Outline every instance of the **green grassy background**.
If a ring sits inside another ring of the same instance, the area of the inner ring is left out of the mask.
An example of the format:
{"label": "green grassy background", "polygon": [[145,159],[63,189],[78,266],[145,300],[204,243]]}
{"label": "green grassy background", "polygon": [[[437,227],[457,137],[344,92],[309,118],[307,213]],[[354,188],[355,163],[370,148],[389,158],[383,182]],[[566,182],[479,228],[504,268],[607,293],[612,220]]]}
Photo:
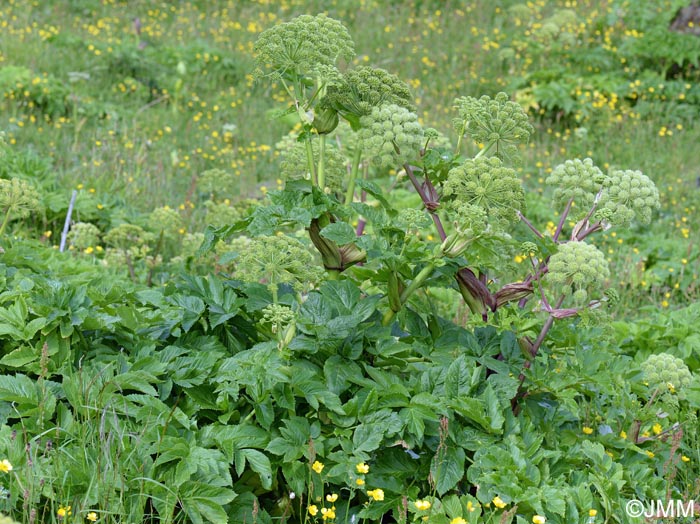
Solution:
{"label": "green grassy background", "polygon": [[[234,174],[238,182],[228,198],[259,197],[280,184],[274,145],[293,123],[271,119],[271,113],[287,104],[279,88],[253,80],[252,46],[258,34],[269,26],[302,13],[327,12],[347,25],[356,43],[355,64],[370,64],[396,73],[413,88],[422,122],[449,134],[453,99],[460,95],[479,96],[504,90],[528,109],[537,127],[520,170],[531,195],[528,214],[555,222],[556,217],[537,216],[548,194],[542,183],[553,166],[569,158],[590,156],[603,168],[640,169],[659,185],[663,206],[652,226],[606,237],[606,248],[623,291],[622,311],[633,306],[672,307],[697,299],[698,249],[696,240],[700,189],[697,185],[697,72],[692,66],[671,77],[672,56],[691,56],[700,39],[688,37],[675,48],[661,32],[660,44],[649,38],[664,29],[681,2],[666,1],[640,6],[625,1],[472,2],[337,0],[330,2],[304,1],[213,1],[169,2],[86,0],[69,2],[9,0],[0,6],[0,88],[2,92],[0,127],[15,150],[47,159],[40,176],[50,178],[55,198],[69,201],[71,190],[76,188],[83,203],[75,219],[96,221],[106,229],[165,205],[180,210],[188,232],[202,231],[208,221],[196,189],[197,175],[216,167]],[[36,233],[55,243],[63,221],[59,213],[37,225]],[[648,48],[665,50],[669,57],[655,57]]]}

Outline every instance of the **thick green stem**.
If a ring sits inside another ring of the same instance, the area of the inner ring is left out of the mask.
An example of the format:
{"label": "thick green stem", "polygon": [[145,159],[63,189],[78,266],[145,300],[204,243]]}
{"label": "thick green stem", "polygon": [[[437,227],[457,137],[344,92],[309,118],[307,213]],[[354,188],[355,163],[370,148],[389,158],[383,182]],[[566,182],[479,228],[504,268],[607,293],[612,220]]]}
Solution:
{"label": "thick green stem", "polygon": [[323,191],[325,187],[325,157],[326,135],[322,133],[319,137],[319,157],[317,173],[318,187]]}
{"label": "thick green stem", "polygon": [[[425,266],[413,280],[408,287],[406,287],[400,297],[401,305],[405,304],[412,294],[419,289],[433,272],[435,268],[435,262],[431,262]],[[386,326],[390,323],[395,316],[396,312],[390,309],[383,316],[382,324]]]}
{"label": "thick green stem", "polygon": [[355,151],[352,162],[352,165],[345,198],[345,205],[348,205],[352,203],[354,198],[355,182],[356,181],[362,156],[362,151],[359,147]]}
{"label": "thick green stem", "polygon": [[313,152],[311,140],[309,133],[307,131],[305,138],[305,143],[307,158],[307,162],[313,185],[318,185],[318,181],[315,167],[313,159]]}
{"label": "thick green stem", "polygon": [[0,227],[0,236],[2,236],[3,235],[9,220],[12,210],[12,206],[9,206],[7,210],[2,224]]}

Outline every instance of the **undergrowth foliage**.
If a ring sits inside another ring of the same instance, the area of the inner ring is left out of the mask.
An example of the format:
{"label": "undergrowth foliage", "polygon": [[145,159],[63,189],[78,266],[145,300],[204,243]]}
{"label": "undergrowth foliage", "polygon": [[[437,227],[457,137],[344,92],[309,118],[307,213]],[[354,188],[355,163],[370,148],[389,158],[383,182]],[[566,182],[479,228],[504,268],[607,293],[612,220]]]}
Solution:
{"label": "undergrowth foliage", "polygon": [[[534,131],[524,110],[504,93],[455,99],[452,137],[422,125],[408,85],[391,72],[367,66],[346,68],[355,47],[344,24],[324,15],[303,15],[262,32],[254,48],[258,81],[281,84],[290,99],[278,116],[298,119],[296,131],[280,140],[284,186],[259,204],[233,206],[216,194],[234,182],[222,171],[208,170],[197,177],[211,204],[227,208],[224,223],[200,236],[183,237],[182,213],[158,207],[142,225],[125,222],[104,230],[89,221],[75,223],[67,239],[77,257],[3,234],[11,222],[41,215],[42,190],[8,169],[12,148],[0,149],[3,255],[0,261],[0,335],[3,341],[0,384],[0,511],[21,522],[272,523],[428,522],[437,524],[631,522],[623,511],[628,500],[691,499],[697,495],[698,423],[700,362],[692,345],[700,309],[688,307],[671,344],[660,326],[607,322],[608,307],[616,300],[615,282],[596,240],[600,232],[651,222],[660,198],[651,177],[630,169],[599,169],[590,158],[572,159],[555,168],[545,183],[553,191],[550,227],[528,217],[528,192],[518,177],[522,148]],[[204,276],[181,273],[154,287],[155,269],[167,258],[195,259],[192,246],[201,242],[200,254],[214,260],[221,272]],[[455,301],[462,300],[471,317],[463,322],[451,318]],[[105,265],[84,257],[102,239]],[[551,20],[550,34],[567,20]]]}

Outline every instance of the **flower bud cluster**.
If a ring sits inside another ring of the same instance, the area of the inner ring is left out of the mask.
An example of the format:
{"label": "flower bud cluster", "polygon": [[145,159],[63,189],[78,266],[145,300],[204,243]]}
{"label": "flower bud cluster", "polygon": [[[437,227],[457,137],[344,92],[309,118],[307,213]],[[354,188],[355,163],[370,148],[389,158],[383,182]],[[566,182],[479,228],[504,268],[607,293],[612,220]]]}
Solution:
{"label": "flower bud cluster", "polygon": [[586,302],[588,298],[587,289],[600,284],[610,276],[608,264],[603,253],[593,245],[578,241],[572,241],[560,245],[557,253],[551,256],[548,267],[548,280],[557,286],[562,293],[570,292],[573,287],[574,292],[573,297],[577,303],[582,304]]}
{"label": "flower bud cluster", "polygon": [[154,209],[150,214],[148,224],[149,229],[159,234],[162,232],[165,237],[176,237],[184,224],[182,218],[178,212],[168,206],[165,206]]}
{"label": "flower bud cluster", "polygon": [[611,224],[627,226],[635,219],[644,224],[648,224],[651,220],[652,211],[660,207],[659,193],[653,181],[639,171],[629,170],[619,170],[611,172],[604,182],[604,190],[599,203],[599,209],[602,217],[606,217]]}
{"label": "flower bud cluster", "polygon": [[287,283],[292,285],[295,290],[302,291],[308,286],[319,281],[323,275],[323,270],[315,264],[313,256],[299,240],[283,235],[263,236],[250,240],[245,249],[240,251],[235,268],[236,277],[248,282],[266,282],[271,292],[275,293],[279,284]]}
{"label": "flower bud cluster", "polygon": [[200,190],[208,194],[219,196],[225,195],[231,196],[236,194],[236,186],[238,182],[234,174],[218,168],[214,168],[205,171],[200,174],[198,178],[197,185]]}
{"label": "flower bud cluster", "polygon": [[278,73],[295,72],[301,76],[316,70],[320,66],[331,66],[341,57],[348,59],[354,57],[354,44],[347,29],[338,21],[323,14],[315,15],[301,15],[287,22],[271,27],[260,34],[254,46],[255,59],[260,68],[269,68]]}
{"label": "flower bud cluster", "polygon": [[26,218],[32,212],[39,211],[41,208],[40,196],[34,185],[27,181],[17,178],[10,179],[0,179],[0,209],[4,213],[10,212],[13,219],[17,219]]}
{"label": "flower bud cluster", "polygon": [[352,124],[356,130],[359,126],[359,118],[370,114],[373,108],[385,104],[395,104],[408,110],[414,112],[415,108],[412,102],[412,95],[407,84],[396,76],[382,69],[365,66],[360,66],[345,73],[341,81],[328,86],[327,92],[321,103],[322,107],[338,112]]}
{"label": "flower bud cluster", "polygon": [[553,197],[555,206],[561,207],[567,204],[569,200],[573,198],[579,212],[585,214],[593,204],[596,196],[602,187],[606,177],[589,157],[583,160],[577,159],[569,160],[555,167],[550,175],[546,180],[546,183],[555,186]]}
{"label": "flower bud cluster", "polygon": [[525,200],[521,182],[514,170],[503,165],[500,159],[496,157],[483,157],[466,160],[462,165],[450,170],[446,181],[443,187],[443,195],[448,202],[452,202],[456,211],[462,208],[462,214],[470,214],[468,207],[472,206],[482,210],[488,216],[489,222],[493,227],[504,229],[519,219],[518,213],[523,206]]}
{"label": "flower bud cluster", "polygon": [[140,226],[129,224],[122,224],[110,230],[104,237],[104,240],[107,245],[124,250],[128,250],[133,247],[143,246],[152,239],[152,235],[143,230]]}
{"label": "flower bud cluster", "polygon": [[100,234],[101,233],[98,227],[91,223],[80,222],[73,224],[68,234],[68,240],[74,248],[81,251],[94,246],[98,245]]}
{"label": "flower bud cluster", "polygon": [[406,235],[412,232],[417,232],[431,226],[432,222],[431,217],[422,209],[409,208],[400,210],[397,219],[397,226],[406,231]]}
{"label": "flower bud cluster", "polygon": [[683,360],[667,353],[652,354],[640,365],[643,372],[645,381],[653,388],[660,388],[664,391],[671,388],[678,390],[686,386],[691,382],[692,378],[691,372]]}
{"label": "flower bud cluster", "polygon": [[452,121],[457,132],[469,134],[476,143],[495,144],[498,156],[507,157],[517,155],[516,143],[526,143],[534,130],[524,109],[517,103],[510,101],[506,93],[500,92],[492,99],[486,95],[477,99],[473,97],[460,97],[455,100],[455,107],[459,116]]}
{"label": "flower bud cluster", "polygon": [[206,223],[218,227],[232,224],[241,219],[241,212],[226,199],[226,200],[220,202],[209,200],[204,202],[204,206],[206,209]]}
{"label": "flower bud cluster", "polygon": [[270,323],[273,334],[277,332],[280,328],[292,322],[295,318],[295,314],[289,306],[278,304],[270,304],[262,310],[263,314],[261,321],[263,323]]}
{"label": "flower bud cluster", "polygon": [[389,167],[403,164],[415,156],[422,146],[423,140],[423,131],[416,114],[401,106],[394,104],[385,104],[373,108],[369,115],[361,117],[360,122],[362,127],[358,132],[358,137],[366,154],[371,157],[373,162],[380,167]]}

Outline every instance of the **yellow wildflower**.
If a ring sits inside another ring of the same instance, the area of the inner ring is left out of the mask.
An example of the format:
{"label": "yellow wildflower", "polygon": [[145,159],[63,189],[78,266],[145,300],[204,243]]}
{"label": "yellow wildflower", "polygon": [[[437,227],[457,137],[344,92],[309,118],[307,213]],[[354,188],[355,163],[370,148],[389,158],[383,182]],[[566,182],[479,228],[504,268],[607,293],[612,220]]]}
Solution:
{"label": "yellow wildflower", "polygon": [[96,512],[89,512],[86,517],[86,519],[92,522],[96,522],[98,518]]}
{"label": "yellow wildflower", "polygon": [[662,426],[658,423],[656,423],[652,428],[652,430],[655,435],[659,435],[662,431]]}
{"label": "yellow wildflower", "polygon": [[431,505],[431,503],[427,500],[418,500],[414,503],[417,509],[422,511],[430,509]]}
{"label": "yellow wildflower", "polygon": [[362,462],[356,465],[356,471],[360,474],[367,474],[369,470],[369,466],[366,463]]}
{"label": "yellow wildflower", "polygon": [[594,430],[591,428],[587,426],[584,426],[582,430],[583,433],[587,435],[588,435],[592,434]]}
{"label": "yellow wildflower", "polygon": [[338,498],[338,494],[329,494],[325,496],[327,501],[332,503],[336,501]]}
{"label": "yellow wildflower", "polygon": [[363,486],[365,484],[365,480],[361,478],[357,478],[356,480],[356,484],[359,486]]}
{"label": "yellow wildflower", "polygon": [[313,516],[317,515],[318,511],[318,507],[315,505],[310,505],[308,508],[308,512]]}
{"label": "yellow wildflower", "polygon": [[546,517],[539,515],[534,515],[532,519],[532,522],[535,524],[545,524],[546,520]]}
{"label": "yellow wildflower", "polygon": [[467,504],[467,509],[470,513],[471,512],[475,511],[475,508],[473,503],[471,502],[473,501],[468,501]]}
{"label": "yellow wildflower", "polygon": [[450,524],[467,524],[465,520],[461,517],[459,517],[452,519],[450,522]]}
{"label": "yellow wildflower", "polygon": [[324,520],[329,519],[334,519],[336,516],[335,512],[333,508],[321,508],[322,517]]}
{"label": "yellow wildflower", "polygon": [[654,458],[655,456],[655,454],[654,453],[650,451],[646,451],[647,456],[650,458]]}
{"label": "yellow wildflower", "polygon": [[7,473],[8,473],[14,468],[8,459],[4,459],[0,461],[0,472]]}
{"label": "yellow wildflower", "polygon": [[684,455],[681,458],[682,461],[685,462],[690,462],[690,458]]}
{"label": "yellow wildflower", "polygon": [[495,506],[499,509],[501,509],[505,507],[506,505],[506,503],[498,496],[496,496],[492,501]]}
{"label": "yellow wildflower", "polygon": [[597,510],[595,509],[590,509],[588,513],[589,515],[589,517],[595,517],[597,514]]}
{"label": "yellow wildflower", "polygon": [[60,506],[57,512],[59,519],[62,519],[72,514],[71,507],[72,506]]}
{"label": "yellow wildflower", "polygon": [[384,499],[384,493],[382,489],[378,488],[376,489],[367,491],[367,494],[376,501],[383,501]]}
{"label": "yellow wildflower", "polygon": [[322,471],[324,467],[324,464],[318,461],[315,461],[312,466],[312,468],[316,473],[320,474]]}

